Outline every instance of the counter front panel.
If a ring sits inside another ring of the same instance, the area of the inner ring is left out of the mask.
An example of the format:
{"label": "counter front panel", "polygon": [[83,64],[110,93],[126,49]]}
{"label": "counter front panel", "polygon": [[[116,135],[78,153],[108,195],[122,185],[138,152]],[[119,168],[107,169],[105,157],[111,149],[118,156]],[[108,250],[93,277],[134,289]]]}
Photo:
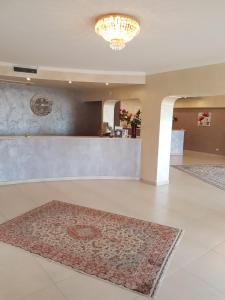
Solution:
{"label": "counter front panel", "polygon": [[33,136],[31,137],[5,137],[0,139],[0,182],[20,181],[65,178],[96,178],[100,177],[119,178],[140,178],[140,172],[141,139],[135,139],[103,138],[93,137]]}

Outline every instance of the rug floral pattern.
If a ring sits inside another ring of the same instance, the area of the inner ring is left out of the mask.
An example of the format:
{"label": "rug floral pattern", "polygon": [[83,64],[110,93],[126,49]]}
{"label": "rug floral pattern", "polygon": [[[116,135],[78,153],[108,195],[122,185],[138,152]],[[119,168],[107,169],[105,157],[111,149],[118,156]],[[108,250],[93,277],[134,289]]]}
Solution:
{"label": "rug floral pattern", "polygon": [[173,249],[180,235],[181,231],[178,229],[123,216],[66,203],[54,200],[5,223],[0,225],[0,240],[7,243],[20,247],[31,252],[64,264],[82,272],[99,277],[137,292],[147,295],[153,296],[163,272],[164,268]]}
{"label": "rug floral pattern", "polygon": [[174,167],[189,174],[198,178],[223,190],[225,190],[225,165],[205,165],[201,164],[203,165],[182,165],[172,166]]}

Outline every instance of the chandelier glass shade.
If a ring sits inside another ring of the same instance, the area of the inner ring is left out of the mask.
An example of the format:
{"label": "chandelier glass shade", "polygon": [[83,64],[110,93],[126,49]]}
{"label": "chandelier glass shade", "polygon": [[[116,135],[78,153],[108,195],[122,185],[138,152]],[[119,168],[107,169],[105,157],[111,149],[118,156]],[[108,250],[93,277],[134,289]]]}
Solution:
{"label": "chandelier glass shade", "polygon": [[110,44],[111,49],[116,50],[122,50],[125,46],[125,44],[133,39],[140,31],[140,25],[138,21],[132,17],[127,15],[121,14],[109,14],[107,15],[101,16],[97,21],[95,27],[95,32],[101,36],[107,41],[111,43]]}

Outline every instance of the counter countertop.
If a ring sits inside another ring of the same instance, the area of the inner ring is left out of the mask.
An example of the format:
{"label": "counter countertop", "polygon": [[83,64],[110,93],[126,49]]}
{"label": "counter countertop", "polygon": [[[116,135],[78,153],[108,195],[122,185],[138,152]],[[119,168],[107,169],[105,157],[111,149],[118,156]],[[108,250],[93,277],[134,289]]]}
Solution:
{"label": "counter countertop", "polygon": [[[113,140],[111,139],[120,140],[139,140],[142,138],[138,137],[136,139],[130,138],[113,138],[105,136],[76,136],[58,135],[20,135],[18,136],[0,136],[0,140],[13,140],[19,138],[24,138],[28,139],[33,138],[61,138],[78,139],[108,139]],[[183,129],[173,129],[172,132],[182,131],[186,131]]]}
{"label": "counter countertop", "polygon": [[130,138],[116,138],[96,136],[52,136],[54,135],[50,136],[51,135],[47,136],[31,136],[27,135],[29,136],[0,136],[0,140],[8,140],[23,139],[40,138],[61,138],[66,139],[64,138],[73,139],[99,139],[103,140],[107,139],[112,140],[140,140],[140,138],[138,136],[136,139]]}

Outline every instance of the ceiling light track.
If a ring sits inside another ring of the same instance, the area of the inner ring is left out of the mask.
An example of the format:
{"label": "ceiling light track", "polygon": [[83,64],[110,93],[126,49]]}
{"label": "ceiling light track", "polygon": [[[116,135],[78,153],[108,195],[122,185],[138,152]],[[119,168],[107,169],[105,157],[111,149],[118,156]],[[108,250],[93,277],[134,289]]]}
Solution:
{"label": "ceiling light track", "polygon": [[30,82],[26,81],[27,82],[17,80],[13,80],[9,79],[10,80],[6,79],[0,79],[0,84],[6,83],[11,84],[17,84],[30,85],[34,84],[33,82],[29,81]]}

